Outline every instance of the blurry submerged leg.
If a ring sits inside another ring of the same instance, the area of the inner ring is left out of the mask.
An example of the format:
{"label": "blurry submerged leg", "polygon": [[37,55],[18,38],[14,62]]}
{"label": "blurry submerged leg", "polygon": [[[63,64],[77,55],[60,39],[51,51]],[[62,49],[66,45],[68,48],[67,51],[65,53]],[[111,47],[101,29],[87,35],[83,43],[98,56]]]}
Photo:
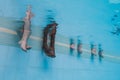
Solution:
{"label": "blurry submerged leg", "polygon": [[78,44],[77,49],[78,54],[82,54],[82,44]]}
{"label": "blurry submerged leg", "polygon": [[31,31],[30,33],[31,29],[30,30],[31,22],[31,18],[33,17],[33,13],[31,11],[31,6],[29,5],[26,11],[26,15],[24,19],[23,33],[22,38],[19,43],[20,43],[21,48],[25,51],[28,49],[32,48],[31,47],[27,45],[28,39],[30,35]]}
{"label": "blurry submerged leg", "polygon": [[91,55],[95,55],[96,57],[96,49],[94,48],[92,49],[91,50]]}
{"label": "blurry submerged leg", "polygon": [[73,38],[71,38],[70,41],[70,55],[74,55],[73,54],[75,50],[75,43]]}
{"label": "blurry submerged leg", "polygon": [[43,32],[43,43],[42,48],[43,50],[48,49],[47,42],[47,37],[48,31],[48,27],[46,27]]}
{"label": "blurry submerged leg", "polygon": [[53,28],[50,34],[50,38],[51,36],[50,41],[50,46],[49,50],[50,50],[51,57],[55,57],[55,46],[54,48],[55,44],[55,40],[56,28]]}
{"label": "blurry submerged leg", "polygon": [[[55,41],[56,27],[58,25],[54,24],[49,24],[51,25],[46,25],[48,26],[44,29],[43,40],[43,50],[44,50],[46,55],[53,58],[55,57],[55,51],[54,47]],[[50,41],[50,44],[48,44],[48,41]],[[49,35],[50,39],[46,37],[48,37]]]}
{"label": "blurry submerged leg", "polygon": [[28,39],[30,35],[30,31],[26,30],[25,29],[22,37],[22,38],[20,42],[20,46],[22,49],[26,51],[27,49],[28,47],[28,49],[31,48],[31,47],[27,45]]}
{"label": "blurry submerged leg", "polygon": [[[44,34],[43,34],[43,49],[45,51],[45,54],[50,57],[55,57],[55,55],[54,55],[54,50],[53,50],[54,48],[53,47],[55,46],[53,45],[54,44],[52,40],[53,38],[51,37],[51,35],[49,35],[49,29],[50,29],[50,26],[48,26],[44,29]],[[50,44],[48,45],[48,41],[49,41],[48,35],[50,37]],[[52,44],[53,43],[53,44]]]}
{"label": "blurry submerged leg", "polygon": [[23,28],[22,30],[21,28],[17,30],[17,34],[20,39],[22,38],[23,32]]}
{"label": "blurry submerged leg", "polygon": [[76,44],[72,43],[70,45],[70,53],[72,56],[75,49],[75,45]]}

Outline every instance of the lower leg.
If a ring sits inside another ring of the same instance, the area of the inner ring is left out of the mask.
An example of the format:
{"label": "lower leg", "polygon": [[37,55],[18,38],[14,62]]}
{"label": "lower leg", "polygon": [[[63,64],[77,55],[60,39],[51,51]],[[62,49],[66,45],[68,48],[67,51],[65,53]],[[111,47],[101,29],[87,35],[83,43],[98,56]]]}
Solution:
{"label": "lower leg", "polygon": [[28,39],[30,35],[30,31],[26,30],[25,29],[21,40],[20,42],[21,46],[21,48],[24,50],[28,50],[26,49],[31,47],[29,46],[27,46]]}

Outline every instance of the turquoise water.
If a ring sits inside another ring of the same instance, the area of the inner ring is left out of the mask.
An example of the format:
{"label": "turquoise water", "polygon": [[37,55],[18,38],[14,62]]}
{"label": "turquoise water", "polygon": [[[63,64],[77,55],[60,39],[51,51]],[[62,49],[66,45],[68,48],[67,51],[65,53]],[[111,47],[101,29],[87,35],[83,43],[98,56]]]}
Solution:
{"label": "turquoise water", "polygon": [[57,53],[56,55],[57,57],[53,59],[45,56],[45,55],[40,53],[40,51],[36,51],[32,50],[27,53],[25,53],[19,48],[12,47],[1,45],[0,46],[1,51],[0,54],[0,80],[37,80],[49,80],[47,79],[54,80],[67,80],[65,79],[74,80],[102,80],[120,80],[119,73],[120,75],[120,68],[119,70],[120,64],[118,63],[104,61],[100,62],[97,58],[93,61],[92,62],[90,58],[82,58],[63,54]]}
{"label": "turquoise water", "polygon": [[[120,5],[119,0],[115,2],[115,0],[98,0],[94,1],[86,0],[51,0],[53,1],[47,0],[26,0],[22,1],[14,0],[13,1],[9,0],[0,0],[0,80],[120,80],[120,75],[119,77],[120,71],[120,56],[119,52],[120,48],[120,36],[113,35],[109,32],[114,29],[111,19],[114,14],[116,14],[115,10],[119,10]],[[22,19],[25,15],[26,6],[28,5],[31,4],[32,6],[32,10],[35,15],[35,16],[32,20],[32,36],[38,38],[42,36],[42,30],[49,21],[47,18],[52,16],[59,24],[57,31],[56,40],[56,58],[51,58],[47,57],[44,53],[42,53],[40,48],[42,43],[41,40],[37,40],[32,38],[29,40],[29,44],[33,46],[32,50],[31,50],[26,53],[22,51],[17,43],[19,39],[19,37],[14,33],[23,23]],[[63,46],[63,44],[69,44],[69,38],[74,38],[76,42],[77,35],[78,37],[79,35],[83,43],[83,47],[88,50],[90,50],[90,42],[94,42],[97,46],[100,42],[101,43],[104,50],[104,54],[110,56],[105,56],[105,58],[101,60],[96,55],[95,59],[92,59],[89,53],[90,52],[85,52],[80,56],[77,55],[76,51],[71,55],[70,55],[68,47]],[[1,31],[1,28],[12,30],[13,32],[12,34],[4,31]],[[57,42],[63,43],[62,46]],[[120,16],[119,14],[118,12],[118,16]]]}
{"label": "turquoise water", "polygon": [[18,48],[1,45],[0,46],[1,50],[0,57],[0,79],[3,80],[40,80],[49,80],[47,79],[54,80],[67,80],[65,79],[74,80],[95,80],[119,80],[120,78],[119,76],[120,72],[120,68],[119,70],[120,64],[116,63],[109,62],[105,61],[100,62],[97,59],[93,61],[90,60],[90,57],[89,59],[76,57],[63,54],[56,53],[57,57],[53,59],[47,57],[43,54],[42,54],[38,51],[36,51],[32,50],[27,53],[25,53],[20,49]]}
{"label": "turquoise water", "polygon": [[[81,36],[81,38],[82,42],[86,44],[90,44],[90,42],[94,42],[97,46],[100,42],[102,44],[105,51],[110,54],[115,54],[113,55],[119,56],[119,49],[120,45],[119,40],[120,39],[118,36],[114,35],[113,35],[109,32],[111,31],[115,28],[113,25],[114,22],[111,21],[111,19],[115,13],[116,14],[118,14],[119,17],[119,7],[120,7],[119,1],[117,0],[101,0],[103,1],[97,0],[93,2],[89,0],[74,0],[76,1],[69,0],[63,1],[65,0],[52,0],[54,1],[46,0],[40,0],[42,1],[36,0],[37,1],[31,0],[20,1],[14,0],[15,1],[5,0],[4,1],[0,0],[0,15],[5,17],[9,17],[22,20],[25,15],[26,7],[27,5],[31,4],[32,6],[32,10],[35,15],[35,16],[32,20],[32,25],[34,25],[38,27],[45,27],[48,21],[48,16],[52,16],[59,24],[57,32],[68,37],[78,38],[77,37],[77,36]],[[117,4],[112,3],[114,2],[118,2]],[[118,12],[118,13],[116,13],[116,9]],[[33,27],[32,27],[33,29],[35,28]],[[104,39],[103,37],[104,34]],[[115,42],[117,43],[114,43]]]}

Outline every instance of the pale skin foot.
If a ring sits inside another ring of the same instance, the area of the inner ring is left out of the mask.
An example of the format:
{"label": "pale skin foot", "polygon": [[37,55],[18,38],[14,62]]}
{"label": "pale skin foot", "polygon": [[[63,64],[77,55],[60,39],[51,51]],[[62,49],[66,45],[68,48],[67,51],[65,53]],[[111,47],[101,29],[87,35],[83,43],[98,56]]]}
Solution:
{"label": "pale skin foot", "polygon": [[19,41],[20,46],[23,51],[27,51],[26,44],[26,42],[24,41]]}

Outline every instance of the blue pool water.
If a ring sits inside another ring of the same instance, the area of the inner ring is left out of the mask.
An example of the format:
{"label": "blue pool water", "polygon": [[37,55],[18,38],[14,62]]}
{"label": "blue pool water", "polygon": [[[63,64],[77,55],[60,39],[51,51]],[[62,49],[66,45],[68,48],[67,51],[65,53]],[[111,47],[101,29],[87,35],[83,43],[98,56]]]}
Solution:
{"label": "blue pool water", "polygon": [[[0,0],[0,80],[120,80],[120,75],[119,77],[120,71],[120,36],[114,35],[113,36],[110,32],[115,28],[113,24],[120,21],[120,0],[97,0],[95,1],[85,0],[33,0]],[[19,39],[15,32],[21,25],[23,23],[22,20],[25,15],[26,8],[28,4],[32,5],[32,11],[35,15],[33,19],[32,20],[32,36],[37,38],[41,37],[43,26],[44,28],[48,22],[49,24],[48,16],[53,17],[59,25],[58,24],[56,39],[56,58],[50,58],[45,55],[40,49],[41,45],[42,42],[36,39],[30,39],[29,44],[31,44],[33,48],[29,51],[26,53],[22,51],[17,43]],[[79,36],[82,41],[84,49],[89,51],[90,49],[90,42],[92,42],[97,45],[101,43],[104,51],[105,57],[101,61],[96,55],[95,59],[92,59],[89,53],[90,52],[85,52],[80,56],[77,55],[76,51],[71,55],[70,55],[68,46],[69,44],[69,39],[72,37],[75,41],[75,45],[77,45],[77,36]],[[111,21],[111,20],[115,13],[116,14],[118,15],[118,19],[114,20],[116,21]],[[62,44],[59,43],[64,43]]]}
{"label": "blue pool water", "polygon": [[89,58],[81,58],[68,55],[57,53],[56,56],[58,56],[54,59],[47,57],[43,54],[40,53],[40,51],[36,51],[32,50],[27,53],[24,53],[21,49],[13,47],[8,46],[0,45],[1,52],[0,53],[0,80],[37,80],[49,80],[47,79],[54,80],[69,80],[91,80],[119,80],[120,78],[119,76],[120,72],[120,68],[119,70],[120,64],[118,63],[111,62],[105,61],[99,62],[99,60],[91,61],[91,59]]}

